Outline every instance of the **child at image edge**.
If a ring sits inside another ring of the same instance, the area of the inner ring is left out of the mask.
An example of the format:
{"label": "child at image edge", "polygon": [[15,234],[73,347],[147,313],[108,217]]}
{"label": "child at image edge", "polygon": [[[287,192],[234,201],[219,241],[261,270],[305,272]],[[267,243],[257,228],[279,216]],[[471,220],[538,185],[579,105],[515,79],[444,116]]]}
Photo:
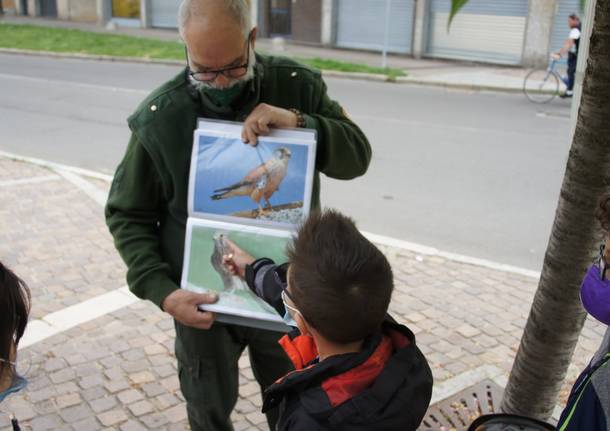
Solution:
{"label": "child at image edge", "polygon": [[413,333],[406,327],[395,322],[387,313],[393,287],[393,278],[391,268],[385,256],[359,232],[351,219],[331,210],[312,214],[299,230],[287,252],[289,263],[278,266],[268,258],[255,259],[231,242],[232,253],[224,256],[224,263],[232,272],[245,280],[252,291],[276,309],[287,323],[298,328],[281,338],[280,343],[296,368],[268,388],[264,395],[263,412],[281,403],[277,430],[349,430],[416,430],[429,406],[432,389],[432,375],[426,359],[416,345]]}

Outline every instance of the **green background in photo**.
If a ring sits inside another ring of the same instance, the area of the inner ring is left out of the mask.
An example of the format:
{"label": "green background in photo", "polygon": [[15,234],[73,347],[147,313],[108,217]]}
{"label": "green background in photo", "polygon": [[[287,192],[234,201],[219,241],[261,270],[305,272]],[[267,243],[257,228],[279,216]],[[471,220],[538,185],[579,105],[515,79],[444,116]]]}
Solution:
{"label": "green background in photo", "polygon": [[221,293],[218,304],[224,306],[233,307],[250,311],[276,313],[273,309],[254,295],[244,283],[243,288],[237,289],[230,295],[222,295],[223,286],[220,276],[212,266],[211,261],[214,246],[213,237],[216,232],[223,232],[230,239],[255,258],[269,257],[279,264],[286,262],[285,250],[290,238],[262,235],[249,232],[229,231],[216,228],[197,226],[193,226],[192,233],[188,276],[187,281],[189,288],[202,291],[213,291]]}

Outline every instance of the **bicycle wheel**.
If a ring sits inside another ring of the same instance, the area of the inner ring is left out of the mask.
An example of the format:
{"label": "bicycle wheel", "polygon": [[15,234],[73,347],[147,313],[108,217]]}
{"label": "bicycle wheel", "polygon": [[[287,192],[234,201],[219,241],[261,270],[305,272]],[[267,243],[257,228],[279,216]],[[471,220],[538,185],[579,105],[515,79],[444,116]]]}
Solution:
{"label": "bicycle wheel", "polygon": [[554,99],[559,94],[559,79],[556,73],[545,70],[532,70],[525,77],[523,86],[523,90],[527,98],[534,103],[547,103]]}

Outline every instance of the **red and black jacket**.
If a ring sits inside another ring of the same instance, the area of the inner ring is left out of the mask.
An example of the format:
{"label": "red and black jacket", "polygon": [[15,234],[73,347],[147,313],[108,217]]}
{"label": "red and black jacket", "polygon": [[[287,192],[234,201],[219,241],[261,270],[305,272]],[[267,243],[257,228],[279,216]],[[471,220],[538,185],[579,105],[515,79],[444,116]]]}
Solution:
{"label": "red and black jacket", "polygon": [[[264,394],[263,412],[280,405],[280,415],[277,431],[289,431],[343,430],[347,431],[364,430],[405,431],[416,430],[424,416],[431,398],[433,380],[431,371],[425,358],[416,345],[414,334],[405,326],[397,323],[388,315],[380,331],[366,339],[360,352],[336,355],[319,362],[317,349],[313,338],[301,335],[297,329],[281,339],[280,343],[295,366],[295,371],[288,374],[269,387]],[[281,277],[263,273],[276,271],[277,267],[267,260],[263,265],[253,265],[257,271],[251,271],[248,284],[261,297],[277,296],[269,293],[279,286],[273,286]]]}

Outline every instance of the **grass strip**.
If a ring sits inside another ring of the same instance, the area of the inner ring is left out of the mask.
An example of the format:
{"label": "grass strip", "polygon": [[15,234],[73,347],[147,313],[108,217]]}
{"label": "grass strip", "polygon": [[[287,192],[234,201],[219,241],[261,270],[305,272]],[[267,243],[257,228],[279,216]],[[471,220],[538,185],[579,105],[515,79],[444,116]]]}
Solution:
{"label": "grass strip", "polygon": [[[184,60],[184,44],[178,41],[164,41],[146,38],[122,35],[91,32],[79,30],[31,25],[20,25],[0,23],[0,47],[42,51],[123,57],[133,57],[147,59],[178,60]],[[315,57],[295,59],[317,69],[356,73],[365,73],[386,75],[390,81],[399,76],[405,76],[405,72],[400,69],[374,67],[362,64],[326,59]]]}

